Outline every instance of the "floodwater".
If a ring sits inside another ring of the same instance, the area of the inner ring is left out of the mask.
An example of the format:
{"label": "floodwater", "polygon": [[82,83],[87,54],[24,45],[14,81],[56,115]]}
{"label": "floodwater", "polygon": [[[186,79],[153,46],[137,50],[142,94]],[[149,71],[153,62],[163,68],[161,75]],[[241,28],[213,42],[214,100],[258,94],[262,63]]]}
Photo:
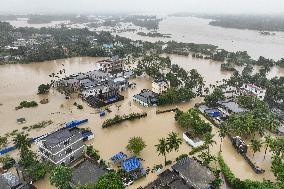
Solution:
{"label": "floodwater", "polygon": [[[0,66],[0,105],[0,117],[1,123],[0,128],[1,136],[16,129],[21,131],[22,127],[31,125],[46,120],[52,120],[53,124],[45,128],[32,130],[28,133],[32,137],[39,136],[43,134],[59,128],[66,122],[76,119],[89,119],[88,123],[82,126],[90,128],[95,133],[95,138],[87,143],[95,146],[100,152],[102,158],[108,161],[111,156],[118,152],[123,151],[130,155],[125,148],[129,139],[134,136],[140,136],[145,140],[147,147],[142,151],[141,156],[145,168],[159,164],[163,164],[163,157],[158,155],[155,149],[154,145],[158,143],[159,138],[166,137],[169,132],[177,132],[181,138],[183,130],[177,125],[174,119],[174,113],[155,114],[156,109],[165,109],[178,107],[183,110],[187,110],[193,107],[195,103],[201,102],[203,98],[196,98],[189,102],[170,106],[155,108],[144,108],[140,106],[132,101],[132,96],[145,88],[151,88],[151,80],[146,78],[137,78],[132,81],[138,84],[136,89],[130,89],[124,92],[125,100],[117,103],[122,106],[118,110],[117,106],[113,105],[109,108],[113,111],[101,119],[95,110],[89,107],[79,99],[75,97],[67,100],[55,90],[51,90],[49,94],[41,96],[36,95],[38,85],[42,83],[46,83],[50,81],[49,74],[58,72],[61,69],[65,68],[67,74],[90,71],[95,68],[95,62],[104,58],[94,58],[82,57],[28,64],[4,65]],[[274,177],[270,170],[270,154],[264,161],[260,152],[255,155],[254,159],[261,167],[266,169],[265,173],[261,175],[255,174],[249,166],[237,152],[236,152],[227,138],[222,142],[223,155],[225,160],[229,165],[238,178],[245,179],[262,180],[263,178],[274,180]],[[221,73],[219,63],[202,60],[198,60],[188,57],[171,55],[172,62],[177,63],[188,70],[194,68],[198,69],[209,83],[214,80],[229,77],[230,73]],[[104,120],[113,117],[117,114],[128,114],[131,112],[148,112],[148,117],[130,122],[125,122],[119,125],[106,129],[102,129],[101,125]],[[13,109],[23,100],[34,100],[38,102],[44,98],[48,98],[50,102],[44,105],[40,104],[35,108],[17,110]],[[188,153],[192,149],[187,144],[183,143],[178,152],[172,152],[166,157],[170,160],[174,161],[177,156],[181,154]],[[150,173],[147,177],[138,181],[133,185],[128,188],[135,189],[152,181],[158,176],[154,173]],[[219,151],[220,140],[218,137],[218,129],[212,126],[217,144],[212,147],[211,150],[216,155]],[[47,178],[36,183],[36,187],[40,189],[53,189]],[[16,119],[21,117],[26,118],[27,122],[21,125],[16,124]],[[79,110],[73,105],[74,101],[84,106],[84,110]],[[10,154],[16,156],[18,152],[14,152]],[[36,150],[34,144],[32,149]]]}
{"label": "floodwater", "polygon": [[284,57],[284,32],[274,32],[277,34],[274,36],[264,36],[259,34],[258,31],[250,30],[233,29],[229,28],[225,28],[214,26],[208,25],[211,20],[202,18],[190,17],[165,17],[160,23],[158,32],[166,34],[171,34],[172,38],[153,38],[140,36],[135,33],[131,32],[127,32],[118,34],[133,39],[145,40],[150,41],[159,41],[157,40],[165,41],[172,40],[182,42],[191,42],[201,44],[209,44],[216,45],[220,48],[233,52],[238,51],[247,51],[253,58],[257,58],[261,56],[277,60]]}

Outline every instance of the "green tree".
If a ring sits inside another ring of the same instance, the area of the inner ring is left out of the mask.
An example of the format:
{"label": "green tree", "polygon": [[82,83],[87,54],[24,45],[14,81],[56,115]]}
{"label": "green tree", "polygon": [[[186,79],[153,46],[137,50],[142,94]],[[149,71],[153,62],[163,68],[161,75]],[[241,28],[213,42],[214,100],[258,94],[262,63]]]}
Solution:
{"label": "green tree", "polygon": [[177,117],[178,124],[182,127],[195,135],[200,136],[202,137],[204,134],[209,132],[209,134],[212,130],[211,126],[199,117],[199,113],[198,112],[194,107],[186,112],[184,112]]}
{"label": "green tree", "polygon": [[224,100],[225,98],[224,94],[222,90],[223,89],[217,88],[215,88],[213,92],[209,95],[205,96],[204,100],[206,104],[207,105],[211,107],[213,107],[217,106],[217,102],[221,100]]}
{"label": "green tree", "polygon": [[111,172],[111,173],[106,174],[102,176],[99,178],[97,183],[96,184],[96,189],[123,189],[124,187],[121,177],[116,173],[115,172]]}
{"label": "green tree", "polygon": [[34,164],[33,165],[28,167],[26,170],[26,171],[29,176],[33,181],[37,181],[43,178],[44,178],[44,177],[49,170],[49,166],[45,163],[42,163],[38,162]]}
{"label": "green tree", "polygon": [[265,136],[265,142],[264,140],[265,149],[264,158],[262,159],[265,159],[267,152],[268,148],[270,145],[272,141],[272,138],[270,134],[269,134]]}
{"label": "green tree", "polygon": [[36,159],[37,157],[37,155],[29,149],[24,150],[26,151],[20,152],[21,153],[20,156],[19,164],[24,167],[27,168],[34,165],[34,164],[38,162]]}
{"label": "green tree", "polygon": [[254,156],[256,152],[260,152],[262,145],[261,141],[253,139],[252,141],[251,139],[251,147],[253,151],[253,156]]}
{"label": "green tree", "polygon": [[177,133],[173,132],[169,133],[169,134],[166,140],[166,141],[169,147],[170,152],[171,151],[173,150],[178,151],[179,148],[182,143],[182,139],[179,137],[178,137]]}
{"label": "green tree", "polygon": [[283,188],[284,184],[284,164],[283,157],[275,156],[273,156],[272,164],[271,169],[274,174],[274,175],[279,183]]}
{"label": "green tree", "polygon": [[169,154],[170,149],[169,151],[169,147],[166,139],[165,138],[161,138],[160,140],[159,138],[159,142],[156,146],[155,144],[156,150],[159,154],[159,155],[163,155],[164,157],[164,162],[166,166],[167,161],[166,156],[168,152]]}
{"label": "green tree", "polygon": [[208,166],[212,161],[216,161],[216,157],[212,155],[207,151],[202,151],[198,156],[200,159],[201,157],[202,163],[204,166]]}
{"label": "green tree", "polygon": [[28,137],[28,134],[25,134],[19,133],[13,138],[13,142],[17,149],[19,149],[21,153],[22,154],[31,147],[31,141]]}
{"label": "green tree", "polygon": [[220,145],[220,151],[219,149],[220,153],[222,150],[222,146],[223,140],[227,134],[227,128],[223,125],[222,124],[219,128],[219,136],[221,140]]}
{"label": "green tree", "polygon": [[146,147],[145,141],[141,138],[143,137],[132,137],[128,142],[128,144],[126,148],[130,151],[136,155],[140,155],[141,151]]}
{"label": "green tree", "polygon": [[208,155],[210,152],[210,145],[213,146],[213,144],[216,144],[216,142],[217,141],[213,140],[214,134],[208,133],[207,132],[204,136],[204,143],[207,147]]}
{"label": "green tree", "polygon": [[49,84],[41,84],[40,86],[39,84],[38,90],[38,94],[45,94],[49,92],[50,86]]}
{"label": "green tree", "polygon": [[8,141],[7,137],[4,137],[0,136],[0,148],[2,148],[6,146],[7,144],[7,139]]}
{"label": "green tree", "polygon": [[70,186],[69,182],[71,181],[72,173],[71,169],[67,167],[59,165],[53,170],[52,171],[49,177],[50,181],[50,183],[60,189],[66,189],[70,187]]}

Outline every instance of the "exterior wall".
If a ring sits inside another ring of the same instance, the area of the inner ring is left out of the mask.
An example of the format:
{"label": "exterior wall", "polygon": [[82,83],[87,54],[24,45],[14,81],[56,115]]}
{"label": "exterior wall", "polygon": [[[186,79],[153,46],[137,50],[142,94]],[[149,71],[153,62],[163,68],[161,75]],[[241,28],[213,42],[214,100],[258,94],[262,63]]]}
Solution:
{"label": "exterior wall", "polygon": [[122,60],[118,60],[118,61],[111,62],[113,61],[107,62],[103,62],[99,63],[99,65],[102,69],[104,71],[108,73],[116,72],[120,72],[123,71],[124,65]]}
{"label": "exterior wall", "polygon": [[264,100],[265,94],[266,94],[266,90],[250,84],[245,84],[240,88],[239,93],[241,95],[245,95],[243,96],[250,95],[255,96],[259,98],[260,100]]}
{"label": "exterior wall", "polygon": [[133,97],[133,101],[134,101],[138,103],[143,106],[148,107],[149,105],[149,104],[142,101],[137,98]]}
{"label": "exterior wall", "polygon": [[[67,145],[63,143],[57,145],[55,149],[52,150],[52,151],[44,147],[44,145],[39,144],[39,152],[43,158],[50,161],[55,164],[59,164],[63,163],[66,165],[67,165],[80,158],[84,153],[84,147],[83,138],[81,138],[74,141],[75,140],[70,139],[70,141]],[[73,157],[73,161],[72,159]]]}
{"label": "exterior wall", "polygon": [[169,86],[168,85],[168,84],[164,82],[162,83],[160,83],[152,82],[152,90],[154,93],[161,94],[167,90]]}

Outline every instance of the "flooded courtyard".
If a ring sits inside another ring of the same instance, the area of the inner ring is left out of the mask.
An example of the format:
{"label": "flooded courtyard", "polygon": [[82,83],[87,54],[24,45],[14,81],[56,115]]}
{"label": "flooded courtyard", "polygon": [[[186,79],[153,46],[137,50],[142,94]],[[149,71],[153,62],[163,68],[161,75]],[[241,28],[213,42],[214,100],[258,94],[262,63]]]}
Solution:
{"label": "flooded courtyard", "polygon": [[[189,102],[175,105],[155,108],[144,108],[132,101],[132,96],[138,93],[145,88],[151,89],[151,80],[146,78],[136,78],[131,81],[137,83],[137,88],[122,92],[126,100],[116,103],[122,107],[118,108],[114,103],[110,108],[111,112],[102,118],[90,107],[75,96],[68,100],[61,94],[52,89],[48,95],[37,95],[37,88],[40,84],[50,82],[50,74],[55,73],[64,68],[67,75],[80,72],[86,72],[95,68],[95,63],[104,58],[96,58],[80,57],[39,63],[8,65],[0,66],[0,115],[1,123],[0,128],[1,136],[14,130],[22,131],[23,127],[32,125],[39,122],[47,120],[52,120],[53,124],[45,128],[31,130],[28,134],[32,137],[38,136],[62,127],[64,123],[76,119],[89,119],[88,123],[81,126],[90,128],[96,137],[86,144],[92,144],[99,151],[102,158],[108,161],[111,156],[118,152],[123,151],[130,155],[126,150],[126,146],[130,138],[134,136],[140,136],[145,140],[147,147],[142,151],[141,156],[144,168],[151,167],[158,164],[163,164],[164,158],[157,153],[154,145],[158,143],[159,138],[166,137],[169,132],[177,132],[181,138],[184,131],[177,125],[174,119],[174,113],[168,113],[156,115],[156,110],[172,108],[177,107],[184,111],[193,107],[195,103],[201,102],[203,98],[195,98]],[[270,156],[269,153],[264,161],[262,153],[256,153],[253,159],[258,165],[267,171],[263,174],[257,175],[253,171],[240,155],[236,151],[227,137],[222,141],[222,154],[226,162],[239,179],[249,179],[256,180],[269,179],[273,181],[274,177],[270,170]],[[218,80],[230,77],[230,72],[220,72],[220,63],[207,60],[200,60],[189,57],[171,55],[172,63],[178,64],[187,70],[196,69],[201,73],[207,83],[212,84]],[[121,115],[130,113],[133,112],[147,112],[148,117],[138,120],[125,122],[119,125],[104,129],[101,126],[104,120],[113,117],[117,114]],[[45,98],[49,98],[49,103],[44,105],[42,104],[35,108],[21,109],[16,111],[15,108],[22,100],[34,100],[38,102]],[[192,148],[184,142],[178,152],[172,152],[166,157],[170,160],[174,161],[176,157],[182,154],[188,154]],[[135,182],[129,189],[135,189],[140,186],[144,186],[155,179],[157,175],[151,172],[147,177]],[[218,136],[218,129],[212,125],[216,143],[210,150],[215,154],[219,153],[220,139]],[[34,184],[40,189],[53,189],[54,187],[50,185],[47,178]],[[275,68],[271,74],[274,75],[284,75],[284,71]],[[21,125],[17,124],[16,119],[21,117],[26,118],[27,122]],[[74,101],[84,106],[84,110],[79,110],[74,104]],[[36,150],[35,145],[32,149]],[[14,155],[18,152],[12,152]]]}

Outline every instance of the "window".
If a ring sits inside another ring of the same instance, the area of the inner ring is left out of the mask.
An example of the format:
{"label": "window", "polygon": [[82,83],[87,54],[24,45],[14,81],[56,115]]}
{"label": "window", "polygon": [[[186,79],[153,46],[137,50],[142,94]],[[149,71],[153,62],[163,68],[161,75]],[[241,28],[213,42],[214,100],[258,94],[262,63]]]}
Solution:
{"label": "window", "polygon": [[66,154],[68,154],[72,152],[72,148],[70,147],[66,150]]}
{"label": "window", "polygon": [[66,140],[64,143],[65,146],[69,145],[69,140]]}
{"label": "window", "polygon": [[75,160],[74,156],[71,156],[70,158],[70,162],[73,162]]}

